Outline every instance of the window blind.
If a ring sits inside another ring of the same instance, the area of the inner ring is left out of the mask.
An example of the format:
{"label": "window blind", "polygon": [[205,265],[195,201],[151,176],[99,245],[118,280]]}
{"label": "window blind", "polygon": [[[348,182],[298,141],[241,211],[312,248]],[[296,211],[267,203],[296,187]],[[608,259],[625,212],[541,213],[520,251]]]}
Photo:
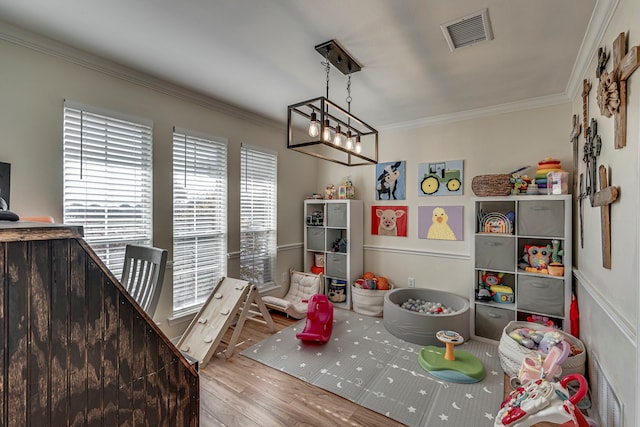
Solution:
{"label": "window blind", "polygon": [[96,108],[65,101],[63,117],[63,197],[64,223],[83,225],[85,239],[116,277],[121,277],[126,243],[150,245],[152,240],[152,123],[146,120],[128,117]]}
{"label": "window blind", "polygon": [[241,148],[241,202],[240,270],[242,278],[254,284],[260,289],[265,288],[275,283],[275,276],[277,245],[277,154],[243,144]]}
{"label": "window blind", "polygon": [[191,309],[204,303],[219,278],[226,276],[227,264],[227,142],[175,128],[173,136],[173,313]]}

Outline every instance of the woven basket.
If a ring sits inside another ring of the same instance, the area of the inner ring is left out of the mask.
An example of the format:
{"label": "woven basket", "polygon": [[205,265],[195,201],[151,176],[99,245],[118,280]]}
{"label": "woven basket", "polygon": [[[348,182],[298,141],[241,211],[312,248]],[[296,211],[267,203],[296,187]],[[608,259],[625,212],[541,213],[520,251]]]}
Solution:
{"label": "woven basket", "polygon": [[507,174],[493,174],[489,175],[483,175],[475,176],[472,180],[472,190],[476,196],[506,196],[511,193],[512,185],[510,181],[511,176]]}
{"label": "woven basket", "polygon": [[[518,328],[528,328],[543,331],[548,330],[548,327],[536,323],[520,321],[511,321],[504,329],[499,343],[498,350],[501,365],[506,374],[510,377],[516,377],[525,356],[536,358],[542,354],[537,351],[528,349],[522,346],[509,336],[509,333]],[[562,334],[567,342],[581,350],[581,353],[567,358],[561,365],[563,376],[574,373],[584,375],[585,370],[586,354],[584,345],[580,340],[569,334],[559,330],[558,332]]]}

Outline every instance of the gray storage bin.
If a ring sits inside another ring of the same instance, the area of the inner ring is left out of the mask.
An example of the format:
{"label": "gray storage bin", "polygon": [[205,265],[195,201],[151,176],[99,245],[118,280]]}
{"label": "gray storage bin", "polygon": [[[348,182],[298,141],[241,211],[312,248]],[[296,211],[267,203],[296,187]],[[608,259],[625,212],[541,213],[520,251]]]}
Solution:
{"label": "gray storage bin", "polygon": [[347,255],[344,253],[327,253],[325,259],[325,275],[328,277],[346,280],[348,281],[347,274]]}
{"label": "gray storage bin", "polygon": [[477,235],[475,241],[475,267],[483,269],[514,272],[516,264],[515,261],[516,256],[515,247],[515,238],[510,236]]}
{"label": "gray storage bin", "polygon": [[564,281],[559,279],[550,278],[535,276],[519,275],[517,287],[517,294],[516,299],[519,310],[530,311],[537,313],[543,313],[546,315],[564,317]]}
{"label": "gray storage bin", "polygon": [[327,226],[330,227],[347,228],[347,203],[327,203]]}
{"label": "gray storage bin", "polygon": [[525,236],[558,237],[564,237],[564,204],[562,200],[542,200],[540,201],[521,201],[518,206],[518,214],[516,220],[519,236]]}
{"label": "gray storage bin", "polygon": [[510,322],[515,320],[515,312],[512,310],[503,309],[486,305],[475,304],[475,335],[498,341],[500,338],[504,329]]}
{"label": "gray storage bin", "polygon": [[323,228],[307,227],[307,249],[315,251],[324,252],[325,250],[325,229]]}

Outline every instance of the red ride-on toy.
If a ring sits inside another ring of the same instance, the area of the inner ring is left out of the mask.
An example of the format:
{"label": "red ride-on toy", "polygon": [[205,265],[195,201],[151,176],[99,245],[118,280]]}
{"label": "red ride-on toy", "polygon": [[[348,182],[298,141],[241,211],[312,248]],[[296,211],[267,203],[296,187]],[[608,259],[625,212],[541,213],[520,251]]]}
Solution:
{"label": "red ride-on toy", "polygon": [[328,299],[326,295],[320,294],[313,294],[308,301],[308,307],[305,327],[303,331],[296,334],[296,338],[304,341],[326,343],[330,338],[332,333],[333,319],[333,304]]}

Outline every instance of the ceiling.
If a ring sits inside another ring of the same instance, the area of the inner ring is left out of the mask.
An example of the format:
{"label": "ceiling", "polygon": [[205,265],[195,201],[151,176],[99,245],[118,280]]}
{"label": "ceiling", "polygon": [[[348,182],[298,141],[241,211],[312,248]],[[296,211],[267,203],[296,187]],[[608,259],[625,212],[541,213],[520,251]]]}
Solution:
{"label": "ceiling", "polygon": [[[568,100],[568,85],[580,56],[581,47],[597,6],[598,0],[327,0],[320,2],[297,0],[115,0],[102,1],[69,0],[0,0],[0,19],[9,24],[91,53],[215,99],[271,119],[285,122],[288,105],[325,94],[326,77],[321,57],[313,47],[335,38],[364,68],[352,75],[351,112],[375,127],[409,126],[426,120],[537,100]],[[440,25],[478,11],[487,8],[494,36],[492,40],[450,51]],[[346,77],[334,67],[330,74],[330,99],[346,108]]]}

